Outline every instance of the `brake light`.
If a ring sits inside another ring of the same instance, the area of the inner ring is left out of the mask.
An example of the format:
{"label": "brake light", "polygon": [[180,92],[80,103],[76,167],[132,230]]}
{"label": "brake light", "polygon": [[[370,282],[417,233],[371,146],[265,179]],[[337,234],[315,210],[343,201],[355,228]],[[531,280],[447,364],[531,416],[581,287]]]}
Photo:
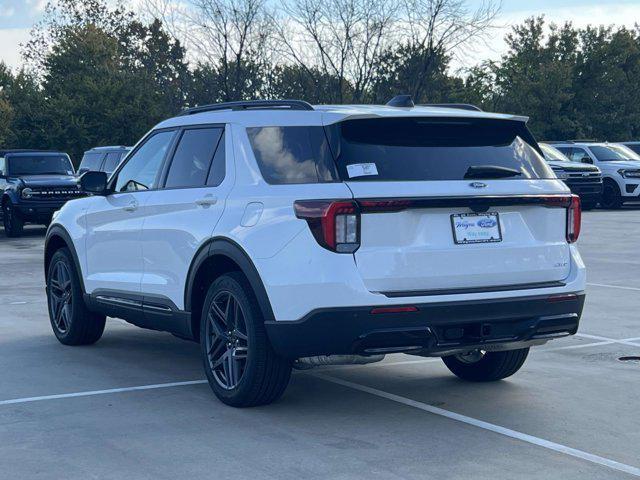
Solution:
{"label": "brake light", "polygon": [[577,241],[580,234],[581,226],[581,204],[580,197],[576,195],[572,195],[570,205],[567,210],[567,215],[566,238],[568,243],[573,243]]}
{"label": "brake light", "polygon": [[353,253],[360,247],[360,215],[358,204],[351,200],[303,200],[294,202],[295,217],[306,220],[317,242],[323,247],[329,250],[340,253]]}
{"label": "brake light", "polygon": [[415,202],[411,199],[371,199],[367,200],[360,200],[359,202],[360,210],[364,213],[392,213],[399,212],[411,207]]}

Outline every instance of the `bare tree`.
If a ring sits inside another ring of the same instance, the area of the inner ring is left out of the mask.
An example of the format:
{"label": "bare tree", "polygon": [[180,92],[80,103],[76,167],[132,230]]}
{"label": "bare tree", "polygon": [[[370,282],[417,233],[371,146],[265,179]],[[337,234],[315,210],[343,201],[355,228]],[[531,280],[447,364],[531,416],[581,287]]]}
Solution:
{"label": "bare tree", "polygon": [[424,94],[424,87],[434,65],[438,58],[453,56],[462,53],[462,48],[483,39],[493,26],[501,7],[500,2],[495,0],[485,0],[475,9],[471,9],[466,0],[403,0],[403,21],[401,26],[406,47],[417,58],[418,68],[418,74],[414,76],[410,93],[414,98],[421,98]]}
{"label": "bare tree", "polygon": [[411,61],[409,93],[418,99],[423,97],[433,71],[446,59],[464,52],[464,48],[486,35],[492,25],[499,10],[499,0],[482,0],[478,8],[471,8],[468,0],[280,0],[279,9],[272,0],[143,0],[149,14],[161,19],[170,31],[186,46],[192,60],[211,66],[222,85],[224,100],[263,93],[248,87],[255,76],[256,84],[279,66],[294,66],[297,74],[306,76],[317,89],[323,88],[329,91],[322,97],[332,102],[342,103],[347,100],[361,102],[371,97],[372,86],[376,82],[382,62],[391,57],[396,59],[394,68],[402,68],[405,61]]}
{"label": "bare tree", "polygon": [[347,95],[355,101],[361,101],[371,82],[378,59],[394,35],[395,17],[399,7],[397,0],[283,0],[283,15],[279,20],[278,39],[283,52],[288,59],[307,69],[309,75],[319,74],[334,77],[337,84],[335,100],[341,104]]}
{"label": "bare tree", "polygon": [[200,63],[205,63],[215,68],[222,80],[225,100],[237,98],[241,92],[247,65],[265,61],[270,52],[267,47],[269,41],[273,33],[272,21],[273,17],[268,11],[267,0],[189,0],[185,3],[177,4],[169,0],[145,0],[144,9],[151,15],[161,18],[175,36],[183,41],[191,51],[191,58]]}

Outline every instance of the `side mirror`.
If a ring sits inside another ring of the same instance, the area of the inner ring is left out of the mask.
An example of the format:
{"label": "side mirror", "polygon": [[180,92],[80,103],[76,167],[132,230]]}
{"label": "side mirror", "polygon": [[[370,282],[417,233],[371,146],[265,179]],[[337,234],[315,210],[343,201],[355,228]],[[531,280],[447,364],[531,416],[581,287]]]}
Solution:
{"label": "side mirror", "polygon": [[590,157],[586,156],[581,158],[581,163],[593,164],[593,160]]}
{"label": "side mirror", "polygon": [[105,172],[87,171],[81,175],[80,180],[80,186],[83,191],[98,195],[106,195],[107,191],[107,176]]}

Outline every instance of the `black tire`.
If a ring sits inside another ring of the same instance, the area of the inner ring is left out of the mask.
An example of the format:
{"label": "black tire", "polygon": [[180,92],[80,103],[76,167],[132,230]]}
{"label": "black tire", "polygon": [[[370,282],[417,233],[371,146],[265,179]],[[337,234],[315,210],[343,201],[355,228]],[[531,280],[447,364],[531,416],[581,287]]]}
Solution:
{"label": "black tire", "polygon": [[106,317],[88,310],[84,301],[82,289],[72,256],[67,248],[61,248],[55,252],[48,267],[46,292],[50,321],[54,334],[61,343],[67,345],[88,345],[97,342],[101,337],[105,327]]}
{"label": "black tire", "polygon": [[609,179],[605,179],[604,184],[602,198],[600,202],[601,207],[607,209],[618,209],[622,207],[623,201],[620,189],[615,181]]}
{"label": "black tire", "polygon": [[478,350],[465,355],[455,355],[442,357],[442,359],[451,372],[462,379],[475,382],[487,382],[500,380],[509,377],[518,371],[524,363],[529,352],[529,348],[495,352],[485,352],[477,358],[469,358],[472,354],[477,354]]}
{"label": "black tire", "polygon": [[3,221],[5,233],[7,237],[20,237],[23,233],[24,221],[21,215],[14,207],[11,200],[5,200],[2,205],[3,211]]}
{"label": "black tire", "polygon": [[269,342],[260,309],[250,285],[244,276],[238,272],[232,272],[216,279],[209,287],[204,304],[201,318],[200,339],[204,369],[210,386],[216,396],[225,404],[236,407],[249,407],[269,404],[277,400],[284,393],[291,375],[291,362],[276,355]]}
{"label": "black tire", "polygon": [[591,210],[595,208],[597,204],[597,202],[584,202],[586,203],[582,203],[581,208],[584,211]]}

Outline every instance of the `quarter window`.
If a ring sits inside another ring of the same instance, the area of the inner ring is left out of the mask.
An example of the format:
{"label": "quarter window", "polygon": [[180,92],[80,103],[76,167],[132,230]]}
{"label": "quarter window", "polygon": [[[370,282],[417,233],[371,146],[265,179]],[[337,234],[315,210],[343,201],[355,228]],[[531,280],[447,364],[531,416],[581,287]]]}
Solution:
{"label": "quarter window", "polygon": [[222,128],[195,128],[184,131],[176,148],[167,177],[165,187],[169,188],[192,187],[205,186],[214,155],[222,133]]}
{"label": "quarter window", "polygon": [[135,191],[152,189],[157,187],[158,172],[171,143],[175,133],[174,131],[163,131],[154,134],[130,157],[118,174],[115,187],[115,192]]}
{"label": "quarter window", "polygon": [[337,175],[327,139],[323,127],[317,126],[306,126],[302,127],[274,127],[248,128],[247,132],[256,159],[264,179],[271,184],[289,184],[314,183],[336,181]]}

